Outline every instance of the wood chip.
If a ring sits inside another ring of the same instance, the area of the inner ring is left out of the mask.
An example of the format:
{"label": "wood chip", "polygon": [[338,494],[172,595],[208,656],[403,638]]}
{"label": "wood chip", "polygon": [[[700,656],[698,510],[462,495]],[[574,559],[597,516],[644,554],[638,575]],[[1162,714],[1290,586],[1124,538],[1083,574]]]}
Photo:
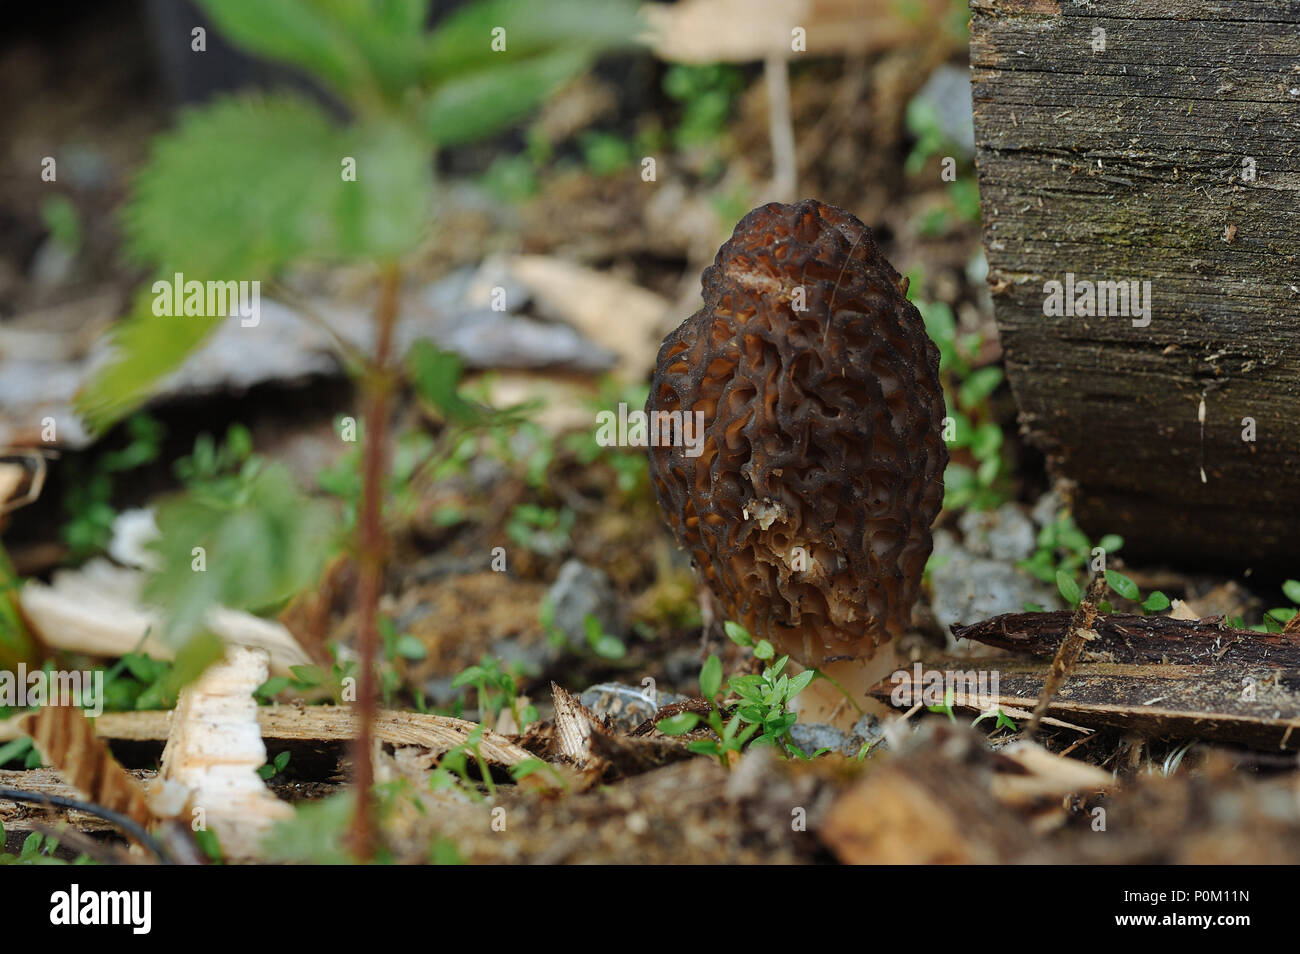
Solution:
{"label": "wood chip", "polygon": [[112,755],[106,742],[96,736],[92,722],[81,709],[71,706],[43,706],[27,719],[26,727],[43,759],[58,769],[62,777],[80,793],[77,797],[126,816],[145,828],[154,820],[147,806],[143,789],[121,766]]}
{"label": "wood chip", "polygon": [[199,679],[181,691],[161,760],[160,774],[149,786],[149,805],[157,815],[197,820],[215,833],[227,858],[257,857],[261,843],[275,822],[293,817],[292,807],[271,794],[257,773],[266,760],[266,748],[259,733],[258,706],[252,692],[268,678],[268,660],[265,651],[231,646],[224,659],[210,666]]}
{"label": "wood chip", "polygon": [[[20,606],[30,625],[50,648],[116,658],[132,651],[146,652],[154,659],[171,660],[175,650],[153,634],[160,630],[160,614],[138,602],[144,575],[142,571],[118,567],[103,558],[95,559],[74,570],[56,571],[51,585],[35,580],[27,581],[19,595]],[[208,614],[207,625],[228,644],[258,647],[269,652],[273,673],[287,676],[291,667],[312,662],[287,629],[278,623],[235,610],[217,607]]]}

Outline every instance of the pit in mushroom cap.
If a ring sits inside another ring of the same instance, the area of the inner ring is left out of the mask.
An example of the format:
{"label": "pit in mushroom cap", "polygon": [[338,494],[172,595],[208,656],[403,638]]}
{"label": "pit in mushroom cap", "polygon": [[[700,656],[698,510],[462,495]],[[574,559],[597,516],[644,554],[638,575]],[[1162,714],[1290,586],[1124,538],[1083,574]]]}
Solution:
{"label": "pit in mushroom cap", "polygon": [[906,283],[882,256],[868,228],[850,213],[811,199],[791,205],[771,203],[746,214],[703,276],[704,306],[668,336],[661,346],[646,408],[652,422],[674,420],[664,414],[702,412],[705,428],[699,456],[688,456],[681,442],[650,448],[650,472],[658,500],[677,538],[731,618],[804,664],[853,678],[859,690],[893,668],[892,641],[906,628],[932,546],[931,525],[941,506],[947,452],[940,433],[945,407],[938,375],[939,355],[916,308],[905,298]]}

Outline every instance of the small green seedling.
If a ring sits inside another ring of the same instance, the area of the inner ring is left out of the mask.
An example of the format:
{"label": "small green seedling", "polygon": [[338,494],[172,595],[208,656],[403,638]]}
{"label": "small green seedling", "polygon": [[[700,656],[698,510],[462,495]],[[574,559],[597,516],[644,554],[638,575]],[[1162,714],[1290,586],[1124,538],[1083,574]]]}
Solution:
{"label": "small green seedling", "polygon": [[[684,713],[661,721],[657,727],[666,735],[681,735],[693,730],[703,721],[714,731],[715,738],[694,740],[686,746],[690,751],[713,756],[726,766],[730,752],[739,753],[748,744],[772,746],[784,754],[793,754],[803,758],[811,758],[788,739],[790,729],[797,721],[798,713],[788,711],[789,704],[818,675],[811,669],[792,677],[784,673],[790,656],[783,656],[771,663],[760,674],[731,677],[725,688],[725,696],[737,698],[729,720],[724,718],[724,709],[719,698],[723,693],[721,660],[713,654],[702,668],[699,679],[701,696],[713,706],[706,719],[695,713]],[[758,659],[771,660],[776,652],[767,640],[755,641],[747,629],[729,620],[724,626],[727,636],[739,645],[751,648]]]}
{"label": "small green seedling", "polygon": [[284,750],[275,756],[273,760],[261,766],[258,770],[258,776],[265,781],[283,772],[289,763],[291,754],[289,750]]}

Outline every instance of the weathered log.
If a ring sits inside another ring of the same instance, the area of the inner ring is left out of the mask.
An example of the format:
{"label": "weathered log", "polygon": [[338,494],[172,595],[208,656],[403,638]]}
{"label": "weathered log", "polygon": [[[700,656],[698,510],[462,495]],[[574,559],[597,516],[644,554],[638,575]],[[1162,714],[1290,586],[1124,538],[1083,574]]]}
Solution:
{"label": "weathered log", "polygon": [[[1075,513],[1085,530],[1123,532],[1127,554],[1231,566],[1297,565],[1300,551],[1293,517],[1300,494],[1300,270],[1296,238],[1300,237],[1300,4],[1293,0],[1191,3],[1186,0],[1106,0],[1087,4],[1052,0],[973,0],[971,61],[978,164],[989,275],[1008,373],[1028,439],[1045,451],[1055,470],[1078,483]],[[1051,281],[1065,283],[1072,275],[1078,297],[1083,282],[1149,283],[1149,315],[1103,293],[1107,313],[1046,315]]]}
{"label": "weathered log", "polygon": [[[1082,658],[1085,662],[1192,665],[1249,665],[1300,669],[1300,638],[1286,634],[1265,634],[1227,627],[1220,616],[1188,621],[1168,617],[1115,614],[1096,616],[1091,629],[1098,636],[1084,647]],[[1072,615],[1069,610],[1037,613],[1005,614],[967,626],[953,625],[952,636],[1046,659],[1052,659],[1066,634]]]}

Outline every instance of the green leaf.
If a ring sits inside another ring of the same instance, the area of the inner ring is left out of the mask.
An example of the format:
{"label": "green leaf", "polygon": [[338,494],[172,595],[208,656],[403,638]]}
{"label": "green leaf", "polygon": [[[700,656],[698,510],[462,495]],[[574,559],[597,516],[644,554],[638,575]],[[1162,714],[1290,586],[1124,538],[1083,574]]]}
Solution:
{"label": "green leaf", "polygon": [[991,395],[1001,383],[1003,379],[1002,369],[998,367],[985,367],[974,371],[962,382],[959,392],[959,402],[963,408],[970,409],[977,407]]}
{"label": "green leaf", "polygon": [[325,679],[325,673],[318,665],[292,665],[289,669],[296,687],[305,689],[312,688],[322,685]]}
{"label": "green leaf", "polygon": [[1044,612],[1045,608],[1039,604],[1029,601],[1024,601],[1022,604],[1022,609],[1026,612]]}
{"label": "green leaf", "polygon": [[33,747],[33,740],[28,736],[20,736],[0,746],[0,769],[9,762],[20,758],[24,758]]}
{"label": "green leaf", "polygon": [[1140,599],[1140,593],[1138,587],[1131,579],[1115,570],[1106,570],[1105,575],[1108,584],[1119,595],[1127,599],[1136,601]]}
{"label": "green leaf", "polygon": [[349,792],[342,792],[323,799],[298,803],[294,808],[294,818],[275,823],[262,844],[268,861],[275,863],[344,864],[353,862],[345,847],[345,834],[356,798]]}
{"label": "green leaf", "polygon": [[201,6],[223,36],[233,44],[257,56],[286,63],[305,70],[345,97],[367,81],[368,71],[365,59],[348,37],[341,23],[327,14],[323,4],[297,0],[198,0]]}
{"label": "green leaf", "polygon": [[1058,570],[1055,575],[1058,589],[1068,604],[1072,606],[1078,606],[1081,599],[1081,591],[1075,579],[1064,570]]}
{"label": "green leaf", "polygon": [[[629,0],[550,0],[542,4],[532,0],[488,0],[467,5],[450,16],[430,35],[426,49],[426,78],[438,83],[470,74],[497,70],[555,50],[578,52],[590,56],[601,50],[634,45],[646,25],[638,18],[635,4]],[[492,50],[493,30],[504,28],[505,50]]]}
{"label": "green leaf", "polygon": [[341,190],[342,139],[338,130],[316,104],[287,94],[268,98],[224,98],[205,108],[184,114],[177,128],[156,138],[148,161],[137,175],[134,193],[124,213],[128,251],[136,262],[164,266],[163,278],[176,269],[195,279],[260,277],[323,244],[331,230],[328,211],[335,182]]}
{"label": "green leaf", "polygon": [[292,683],[288,677],[280,676],[271,677],[254,691],[253,695],[263,698],[270,698],[291,687]]}
{"label": "green leaf", "polygon": [[666,718],[657,723],[658,730],[665,735],[676,736],[684,734],[692,730],[698,725],[700,718],[697,714],[687,712]]}
{"label": "green leaf", "polygon": [[181,690],[198,679],[208,667],[222,658],[225,652],[225,646],[222,640],[213,634],[201,632],[188,639],[177,651],[173,661],[162,682],[163,697],[168,707],[174,706]]}
{"label": "green leaf", "polygon": [[620,639],[611,635],[602,635],[595,643],[592,648],[596,655],[605,659],[619,659],[624,657],[627,652],[626,647]]}
{"label": "green leaf", "polygon": [[[127,245],[134,259],[163,267],[164,278],[176,269],[195,279],[253,279],[267,275],[300,258],[384,260],[410,250],[426,230],[433,203],[429,148],[397,120],[376,119],[342,129],[309,100],[283,94],[265,98],[227,98],[185,115],[176,130],[158,137],[146,167],[137,176],[134,195],[125,213]],[[342,178],[345,156],[356,160],[355,182]]]}
{"label": "green leaf", "polygon": [[774,658],[775,650],[772,644],[768,641],[764,639],[759,641],[754,647],[753,651],[756,658],[766,661]]}
{"label": "green leaf", "polygon": [[738,645],[748,647],[753,645],[753,638],[746,628],[735,622],[729,620],[724,623],[724,630],[729,639]]}
{"label": "green leaf", "polygon": [[407,369],[412,384],[421,397],[450,419],[458,423],[471,423],[484,419],[483,408],[459,396],[458,388],[462,375],[462,364],[458,355],[443,351],[427,339],[420,339],[413,343],[406,356]]}
{"label": "green leaf", "polygon": [[446,81],[435,90],[424,107],[423,121],[429,136],[440,147],[462,144],[480,139],[509,127],[527,116],[556,89],[585,70],[590,65],[590,56],[583,50],[564,49],[520,62],[509,63]]}
{"label": "green leaf", "polygon": [[815,670],[806,670],[791,679],[785,691],[785,698],[787,702],[793,699],[807,687],[816,676]]}
{"label": "green leaf", "polygon": [[722,667],[720,658],[716,655],[711,655],[702,668],[699,678],[699,685],[703,699],[714,700],[720,688],[722,679]]}
{"label": "green leaf", "polygon": [[1119,551],[1123,546],[1123,537],[1117,534],[1104,534],[1097,544],[1109,555]]}
{"label": "green leaf", "polygon": [[[334,519],[330,508],[299,493],[285,465],[273,464],[263,469],[249,484],[240,505],[231,507],[210,499],[185,494],[165,501],[158,506],[156,520],[161,536],[150,546],[157,558],[157,568],[146,580],[142,594],[146,602],[164,610],[163,638],[178,644],[198,630],[208,609],[215,604],[252,611],[270,609],[317,580],[333,543]],[[202,548],[202,565],[194,549]]]}
{"label": "green leaf", "polygon": [[209,859],[215,863],[224,860],[216,833],[210,829],[201,829],[193,832],[194,840]]}
{"label": "green leaf", "polygon": [[1300,605],[1300,581],[1289,579],[1282,583],[1282,589],[1287,598],[1294,604]]}
{"label": "green leaf", "polygon": [[79,253],[82,243],[82,232],[80,220],[76,207],[65,195],[57,193],[43,200],[40,207],[40,216],[51,236],[68,253],[74,256]]}
{"label": "green leaf", "polygon": [[427,657],[427,648],[417,637],[411,634],[402,634],[397,639],[395,645],[395,651],[397,655],[409,660],[420,660]]}
{"label": "green leaf", "polygon": [[219,325],[222,318],[154,316],[152,309],[154,293],[146,288],[137,293],[131,312],[115,324],[110,332],[114,359],[97,370],[75,396],[75,409],[93,433],[102,433],[118,420],[141,405],[163,378],[180,367],[185,360]]}
{"label": "green leaf", "polygon": [[1149,612],[1160,611],[1166,609],[1171,605],[1169,599],[1160,591],[1153,591],[1142,604],[1143,609]]}
{"label": "green leaf", "polygon": [[702,739],[689,742],[686,747],[688,751],[697,754],[713,755],[715,756],[720,754],[722,750],[717,742],[711,739]]}

